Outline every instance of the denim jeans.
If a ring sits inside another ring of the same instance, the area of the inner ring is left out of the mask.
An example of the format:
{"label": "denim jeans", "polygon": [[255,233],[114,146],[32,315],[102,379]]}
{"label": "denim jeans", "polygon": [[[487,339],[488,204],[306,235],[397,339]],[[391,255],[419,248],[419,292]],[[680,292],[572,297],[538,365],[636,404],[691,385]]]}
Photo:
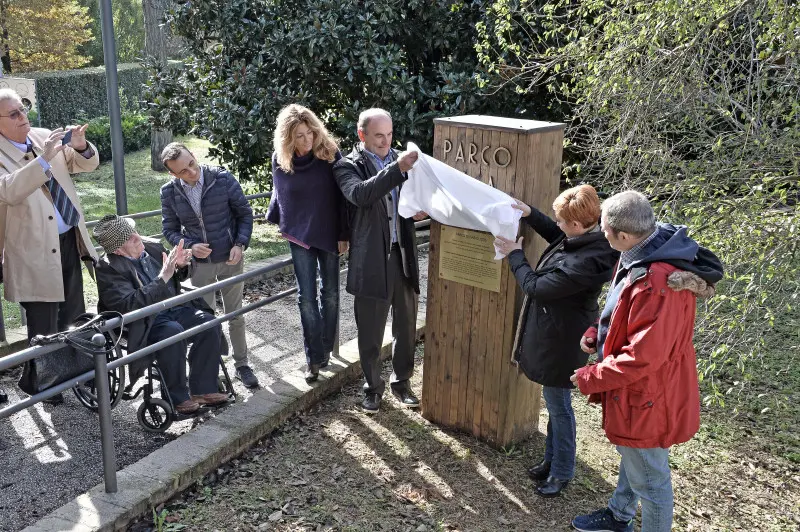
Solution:
{"label": "denim jeans", "polygon": [[549,416],[547,431],[545,453],[544,460],[551,462],[550,475],[556,478],[568,481],[574,477],[576,456],[576,421],[571,402],[571,388],[549,387],[543,386],[543,394]]}
{"label": "denim jeans", "polygon": [[[338,255],[316,248],[307,249],[290,242],[290,247],[298,289],[298,298],[307,364],[320,364],[327,360],[332,352],[336,333],[339,299]],[[317,277],[318,271],[321,284],[319,299],[317,293]]]}
{"label": "denim jeans", "polygon": [[642,504],[642,532],[670,532],[673,513],[673,493],[670,470],[668,460],[669,449],[659,448],[635,448],[616,446],[621,456],[618,484],[608,506],[618,520],[627,521],[634,519],[640,499]]}

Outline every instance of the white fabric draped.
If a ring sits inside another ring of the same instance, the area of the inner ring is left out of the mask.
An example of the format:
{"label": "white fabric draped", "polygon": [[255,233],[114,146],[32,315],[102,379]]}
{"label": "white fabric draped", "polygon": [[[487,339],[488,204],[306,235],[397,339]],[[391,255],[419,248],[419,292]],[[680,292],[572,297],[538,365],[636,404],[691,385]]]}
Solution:
{"label": "white fabric draped", "polygon": [[[408,174],[408,180],[403,184],[398,205],[398,211],[401,216],[408,218],[420,211],[424,211],[433,219],[440,223],[456,227],[488,232],[513,240],[517,238],[522,211],[511,207],[516,203],[511,196],[461,172],[436,159],[421,152],[416,144],[408,142],[407,150],[419,152],[418,160]],[[504,255],[495,250],[495,259],[502,259]]]}

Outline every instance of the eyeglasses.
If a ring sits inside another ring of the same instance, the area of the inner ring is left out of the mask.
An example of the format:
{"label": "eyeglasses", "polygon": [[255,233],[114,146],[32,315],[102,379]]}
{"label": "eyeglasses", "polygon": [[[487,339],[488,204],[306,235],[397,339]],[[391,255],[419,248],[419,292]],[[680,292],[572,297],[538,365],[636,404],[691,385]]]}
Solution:
{"label": "eyeglasses", "polygon": [[13,120],[17,120],[23,116],[27,116],[31,109],[31,107],[27,105],[23,105],[23,106],[10,112],[9,115],[0,115],[0,117],[7,117]]}

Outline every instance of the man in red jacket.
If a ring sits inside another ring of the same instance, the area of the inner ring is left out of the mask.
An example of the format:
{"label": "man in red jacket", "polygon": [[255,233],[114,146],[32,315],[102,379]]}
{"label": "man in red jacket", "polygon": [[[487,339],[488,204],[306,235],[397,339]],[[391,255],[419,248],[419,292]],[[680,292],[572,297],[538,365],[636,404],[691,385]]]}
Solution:
{"label": "man in red jacket", "polygon": [[642,502],[642,532],[669,532],[672,523],[673,495],[668,457],[670,446],[690,440],[699,428],[700,403],[693,335],[697,297],[709,297],[713,292],[713,286],[722,276],[722,266],[714,256],[686,235],[686,228],[656,223],[652,208],[646,197],[636,191],[627,191],[609,198],[602,206],[601,227],[612,248],[621,252],[620,261],[608,292],[606,304],[597,327],[588,329],[580,343],[585,352],[598,354],[598,362],[577,370],[570,380],[593,402],[602,402],[604,430],[621,455],[618,485],[607,507],[590,514],[576,517],[571,524],[576,530],[626,532],[633,530],[633,520],[640,500]]}

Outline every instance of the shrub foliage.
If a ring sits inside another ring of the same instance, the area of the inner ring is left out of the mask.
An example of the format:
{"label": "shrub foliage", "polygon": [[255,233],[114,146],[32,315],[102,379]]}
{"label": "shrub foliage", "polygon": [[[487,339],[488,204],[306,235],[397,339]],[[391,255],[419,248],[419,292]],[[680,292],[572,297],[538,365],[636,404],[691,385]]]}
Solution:
{"label": "shrub foliage", "polygon": [[353,143],[358,112],[372,106],[386,107],[393,115],[396,140],[414,140],[424,147],[432,144],[432,117],[492,109],[510,114],[519,112],[525,98],[498,94],[491,101],[481,98],[476,80],[477,62],[473,47],[477,35],[475,24],[482,15],[482,2],[457,0],[194,0],[180,3],[169,17],[174,32],[186,39],[192,54],[182,71],[169,75],[156,71],[152,79],[151,112],[154,122],[178,128],[190,121],[196,133],[209,139],[215,147],[213,155],[221,158],[240,178],[269,180],[266,168],[270,159],[274,121],[281,106],[298,101],[315,110],[345,145]]}
{"label": "shrub foliage", "polygon": [[[35,79],[39,112],[42,127],[54,128],[73,123],[79,118],[88,119],[108,115],[105,67],[96,67],[77,70],[54,72],[31,72],[20,76]],[[138,108],[144,84],[147,78],[147,72],[139,63],[118,65],[118,78],[120,88],[130,108]]]}
{"label": "shrub foliage", "polygon": [[[123,149],[126,154],[149,146],[151,129],[148,117],[140,112],[124,110],[121,116],[121,123],[123,139]],[[108,116],[102,116],[88,120],[87,139],[97,147],[101,162],[110,161],[112,157],[110,122]]]}
{"label": "shrub foliage", "polygon": [[19,72],[38,70],[60,70],[80,67],[88,63],[88,58],[82,55],[80,49],[82,45],[91,40],[92,35],[88,27],[90,19],[87,15],[87,9],[74,0],[28,0],[22,1],[2,2],[0,6],[0,21],[3,27],[0,33],[0,43],[9,56],[4,59],[4,69]]}
{"label": "shrub foliage", "polygon": [[[797,245],[800,222],[797,179],[800,148],[800,38],[800,7],[780,0],[657,0],[646,2],[574,0],[525,1],[496,0],[480,29],[482,61],[502,80],[496,83],[524,89],[532,85],[543,85],[569,109],[568,147],[577,159],[569,170],[573,180],[588,181],[611,193],[630,187],[644,191],[657,201],[661,218],[690,224],[694,237],[718,252],[727,266],[727,278],[718,286],[718,296],[701,308],[698,333],[700,375],[711,381],[706,401],[720,400],[753,377],[759,367],[751,361],[766,351],[766,334],[778,320],[794,312],[800,275]],[[796,346],[796,338],[783,340],[784,347]]]}

